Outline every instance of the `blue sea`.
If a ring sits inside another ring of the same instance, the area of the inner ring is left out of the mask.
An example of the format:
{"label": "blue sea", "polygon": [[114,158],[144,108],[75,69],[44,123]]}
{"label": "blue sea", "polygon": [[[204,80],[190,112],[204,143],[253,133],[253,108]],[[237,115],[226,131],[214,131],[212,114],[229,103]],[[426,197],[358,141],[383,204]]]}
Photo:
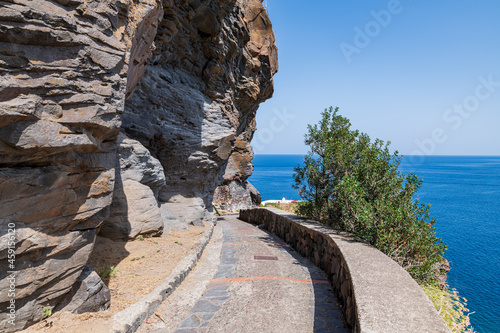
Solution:
{"label": "blue sea", "polygon": [[[470,317],[474,329],[481,333],[500,333],[500,157],[486,156],[428,156],[422,157],[410,156],[404,157],[400,168],[403,173],[411,172],[417,174],[424,182],[417,195],[423,203],[432,203],[431,216],[437,219],[437,234],[449,248],[445,254],[451,264],[451,270],[448,275],[448,284],[468,300],[468,307],[473,313]],[[302,162],[302,155],[255,155],[254,160],[255,170],[249,180],[261,193],[263,200],[272,200],[284,198],[301,200],[298,194],[292,187],[293,182],[293,168]]]}

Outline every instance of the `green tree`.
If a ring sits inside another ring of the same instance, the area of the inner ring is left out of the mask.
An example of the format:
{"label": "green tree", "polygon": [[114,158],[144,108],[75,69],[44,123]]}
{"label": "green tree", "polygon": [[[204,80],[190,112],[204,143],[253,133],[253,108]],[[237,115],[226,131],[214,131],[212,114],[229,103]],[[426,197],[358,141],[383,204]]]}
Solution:
{"label": "green tree", "polygon": [[392,155],[389,150],[390,141],[386,143],[378,139],[371,141],[368,135],[352,129],[348,119],[338,114],[338,108],[331,107],[323,112],[321,121],[315,125],[308,125],[308,132],[305,137],[305,142],[311,149],[304,159],[304,164],[295,168],[295,187],[304,201],[298,207],[299,214],[351,233],[375,246],[397,262],[418,281],[432,281],[436,278],[437,265],[444,260],[443,256],[446,246],[436,237],[434,225],[436,221],[429,216],[430,205],[421,204],[414,196],[423,181],[412,173],[404,174],[398,170],[401,160],[397,151]]}

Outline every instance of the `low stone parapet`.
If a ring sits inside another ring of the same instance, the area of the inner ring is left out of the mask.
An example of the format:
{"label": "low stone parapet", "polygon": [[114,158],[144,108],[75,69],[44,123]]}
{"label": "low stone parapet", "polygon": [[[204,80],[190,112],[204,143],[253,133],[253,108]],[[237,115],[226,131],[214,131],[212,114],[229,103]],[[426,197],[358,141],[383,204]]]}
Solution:
{"label": "low stone parapet", "polygon": [[410,275],[395,262],[383,253],[372,246],[356,239],[351,235],[313,221],[305,219],[275,208],[256,208],[240,211],[240,219],[258,225],[280,237],[306,258],[325,271],[334,289],[342,303],[345,317],[354,332],[387,333],[392,332],[407,333],[430,333],[451,332],[422,289]]}

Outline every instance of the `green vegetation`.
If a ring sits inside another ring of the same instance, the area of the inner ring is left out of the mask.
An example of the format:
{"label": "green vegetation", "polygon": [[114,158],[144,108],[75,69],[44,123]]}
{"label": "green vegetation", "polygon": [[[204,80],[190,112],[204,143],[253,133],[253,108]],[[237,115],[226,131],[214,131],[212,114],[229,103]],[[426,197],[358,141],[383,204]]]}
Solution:
{"label": "green vegetation", "polygon": [[298,203],[296,213],[351,233],[375,246],[402,266],[423,288],[453,332],[472,332],[468,316],[469,311],[466,307],[466,300],[459,296],[456,290],[438,287],[439,264],[445,260],[443,256],[446,246],[436,236],[434,227],[436,220],[429,217],[430,205],[421,204],[414,196],[422,184],[422,179],[411,173],[405,175],[397,169],[402,161],[397,151],[391,155],[389,151],[390,142],[385,143],[378,139],[371,141],[368,135],[352,129],[349,120],[338,114],[338,108],[331,107],[323,112],[321,121],[316,125],[308,125],[308,132],[305,137],[305,142],[310,148],[309,154],[304,157],[304,165],[295,167],[295,187],[304,201]]}
{"label": "green vegetation", "polygon": [[52,308],[48,307],[46,307],[42,306],[43,311],[43,315],[42,319],[49,318],[52,314]]}
{"label": "green vegetation", "polygon": [[215,211],[217,216],[220,216],[221,215],[216,207],[212,204],[212,206]]}
{"label": "green vegetation", "polygon": [[444,260],[443,256],[446,246],[436,237],[434,226],[436,221],[429,216],[430,205],[420,204],[418,200],[414,200],[414,195],[423,182],[414,174],[405,175],[398,170],[401,159],[396,151],[393,155],[389,151],[389,144],[377,139],[373,143],[367,135],[356,130],[351,130],[349,120],[337,114],[338,110],[331,107],[322,113],[322,119],[318,125],[308,126],[305,142],[310,148],[309,154],[304,157],[304,166],[295,167],[295,187],[305,201],[299,205],[298,210],[300,214],[351,233],[375,246],[396,261],[418,281],[435,281],[437,265]]}
{"label": "green vegetation", "polygon": [[103,281],[110,281],[108,280],[116,276],[118,271],[117,270],[115,267],[116,266],[108,266],[108,265],[103,268],[99,269],[96,270],[97,273]]}
{"label": "green vegetation", "polygon": [[139,241],[144,241],[144,239],[145,239],[143,235],[140,235],[138,238]]}
{"label": "green vegetation", "polygon": [[273,207],[289,212],[293,214],[298,214],[297,208],[299,203],[298,201],[294,201],[296,202],[286,203],[279,203],[281,202],[275,203],[270,203],[270,202],[263,204],[259,205],[262,207]]}

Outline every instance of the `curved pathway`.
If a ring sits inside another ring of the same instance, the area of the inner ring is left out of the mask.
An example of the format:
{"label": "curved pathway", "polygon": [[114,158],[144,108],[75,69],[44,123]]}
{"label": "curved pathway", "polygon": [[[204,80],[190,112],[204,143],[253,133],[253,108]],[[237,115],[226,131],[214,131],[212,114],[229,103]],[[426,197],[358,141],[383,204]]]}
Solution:
{"label": "curved pathway", "polygon": [[139,332],[174,332],[178,333],[199,332],[246,332],[250,333],[265,332],[348,332],[337,300],[332,291],[324,273],[302,257],[277,237],[253,225],[239,220],[234,216],[226,216],[219,219],[213,238],[199,264],[175,292],[165,301],[151,320],[141,328]]}

